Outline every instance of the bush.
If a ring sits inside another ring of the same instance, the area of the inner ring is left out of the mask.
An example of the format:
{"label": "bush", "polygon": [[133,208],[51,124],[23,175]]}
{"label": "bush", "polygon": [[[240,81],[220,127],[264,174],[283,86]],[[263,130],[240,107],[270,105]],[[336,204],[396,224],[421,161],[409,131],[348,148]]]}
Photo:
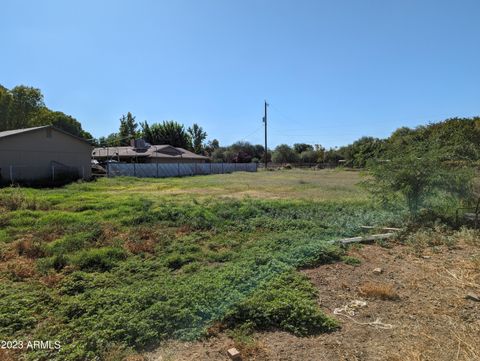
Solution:
{"label": "bush", "polygon": [[254,294],[238,305],[232,313],[227,318],[227,324],[233,325],[241,323],[249,323],[257,329],[278,329],[291,332],[296,335],[300,336],[304,336],[334,329],[338,325],[335,321],[324,314],[319,308],[316,302],[316,291],[306,278],[296,273],[290,272],[283,274],[262,286],[254,292]]}
{"label": "bush", "polygon": [[183,266],[193,261],[194,261],[194,257],[177,254],[175,254],[168,257],[165,262],[166,262],[167,267],[171,269],[171,270],[175,270],[179,269]]}
{"label": "bush", "polygon": [[[472,194],[474,172],[470,169],[451,165],[444,161],[441,157],[434,153],[412,151],[406,154],[400,152],[391,155],[391,159],[369,163],[369,174],[371,178],[364,183],[365,187],[377,198],[385,204],[398,200],[399,195],[403,199],[410,213],[412,220],[417,221],[423,208],[435,208],[441,210],[445,208],[452,208],[452,202],[459,205],[461,201],[468,201]],[[446,201],[449,207],[441,207]]]}
{"label": "bush", "polygon": [[72,264],[78,266],[81,270],[96,271],[108,271],[115,266],[118,261],[127,258],[124,250],[119,248],[107,247],[103,248],[86,250],[81,252],[77,253],[71,257]]}
{"label": "bush", "polygon": [[349,265],[356,266],[361,264],[361,261],[357,258],[350,256],[342,256],[342,258],[341,258],[344,263]]}

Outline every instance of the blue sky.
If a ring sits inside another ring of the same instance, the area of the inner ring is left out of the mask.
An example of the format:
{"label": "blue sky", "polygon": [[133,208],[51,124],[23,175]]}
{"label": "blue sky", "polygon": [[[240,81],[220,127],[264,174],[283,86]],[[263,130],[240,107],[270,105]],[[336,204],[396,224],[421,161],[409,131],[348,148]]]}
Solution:
{"label": "blue sky", "polygon": [[74,116],[96,137],[117,131],[120,116],[130,110],[139,121],[155,122],[173,119],[188,125],[196,122],[203,126],[210,138],[218,138],[223,145],[242,139],[257,143],[263,143],[262,120],[264,98],[271,103],[269,118],[270,145],[300,142],[319,143],[327,147],[347,144],[364,135],[384,137],[400,126],[414,126],[455,116],[471,116],[479,114],[480,54],[480,2],[476,0],[267,0],[176,0],[166,1],[130,0],[126,1],[2,0],[0,10],[0,84],[9,88],[21,84],[39,87],[44,93],[47,106]]}

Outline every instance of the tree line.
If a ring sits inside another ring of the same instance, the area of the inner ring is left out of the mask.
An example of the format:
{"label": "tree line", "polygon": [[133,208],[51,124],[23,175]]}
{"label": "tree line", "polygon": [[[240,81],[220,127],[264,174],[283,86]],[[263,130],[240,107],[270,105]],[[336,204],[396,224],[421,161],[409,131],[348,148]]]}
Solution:
{"label": "tree line", "polygon": [[[46,125],[52,125],[72,134],[90,140],[95,146],[129,146],[132,139],[142,138],[150,144],[166,144],[187,149],[199,154],[210,156],[215,162],[263,162],[265,155],[265,150],[263,145],[240,141],[227,146],[221,145],[217,139],[207,140],[207,132],[199,125],[195,123],[188,127],[176,121],[171,120],[157,123],[137,122],[135,116],[129,112],[119,118],[119,131],[95,140],[91,134],[83,130],[81,123],[73,117],[62,112],[51,110],[44,103],[44,97],[39,89],[22,85],[9,89],[0,85],[0,131]],[[399,128],[389,137],[385,139],[370,137],[363,137],[349,145],[327,149],[319,144],[296,143],[292,146],[282,143],[271,150],[267,150],[267,159],[275,164],[312,165],[317,164],[344,165],[349,167],[364,168],[373,160],[395,158],[400,153],[410,153],[421,154],[434,153],[449,161],[478,161],[480,157],[480,116],[471,118],[454,118],[412,129],[405,127]]]}
{"label": "tree line", "polygon": [[280,145],[275,148],[272,159],[274,163],[317,163],[342,164],[349,167],[360,168],[366,167],[370,161],[382,159],[386,160],[395,158],[400,154],[414,153],[420,156],[424,154],[436,154],[445,161],[457,162],[480,161],[480,116],[472,118],[453,118],[440,122],[414,128],[402,127],[393,132],[391,136],[385,139],[370,137],[363,137],[348,145],[337,148],[331,148],[327,150],[319,145],[295,144],[291,147],[285,144]]}
{"label": "tree line", "polygon": [[52,110],[45,106],[43,95],[39,89],[21,85],[8,89],[0,84],[0,131],[26,128],[47,125],[52,125],[69,133],[82,138],[89,139],[93,138],[91,134],[82,129],[81,123],[73,117],[62,112]]}

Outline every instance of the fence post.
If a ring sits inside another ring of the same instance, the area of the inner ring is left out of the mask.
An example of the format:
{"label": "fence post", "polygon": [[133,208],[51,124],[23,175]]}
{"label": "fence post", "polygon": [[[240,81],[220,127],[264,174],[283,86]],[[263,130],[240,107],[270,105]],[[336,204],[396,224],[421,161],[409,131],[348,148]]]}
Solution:
{"label": "fence post", "polygon": [[135,162],[133,163],[134,167],[134,177],[136,177],[136,163]]}
{"label": "fence post", "polygon": [[52,165],[52,181],[55,181],[55,167],[56,166]]}
{"label": "fence post", "polygon": [[13,172],[13,165],[10,165],[10,179],[12,184],[14,183]]}
{"label": "fence post", "polygon": [[224,174],[224,164],[222,161],[222,172],[220,173]]}

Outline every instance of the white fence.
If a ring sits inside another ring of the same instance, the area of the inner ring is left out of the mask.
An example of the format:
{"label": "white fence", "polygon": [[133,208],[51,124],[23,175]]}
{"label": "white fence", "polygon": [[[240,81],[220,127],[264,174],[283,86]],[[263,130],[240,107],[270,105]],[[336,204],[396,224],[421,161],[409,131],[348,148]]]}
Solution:
{"label": "white fence", "polygon": [[236,171],[255,172],[257,171],[257,163],[163,163],[109,163],[107,171],[108,176],[123,176],[146,177],[160,178],[167,177],[202,175],[231,173]]}

